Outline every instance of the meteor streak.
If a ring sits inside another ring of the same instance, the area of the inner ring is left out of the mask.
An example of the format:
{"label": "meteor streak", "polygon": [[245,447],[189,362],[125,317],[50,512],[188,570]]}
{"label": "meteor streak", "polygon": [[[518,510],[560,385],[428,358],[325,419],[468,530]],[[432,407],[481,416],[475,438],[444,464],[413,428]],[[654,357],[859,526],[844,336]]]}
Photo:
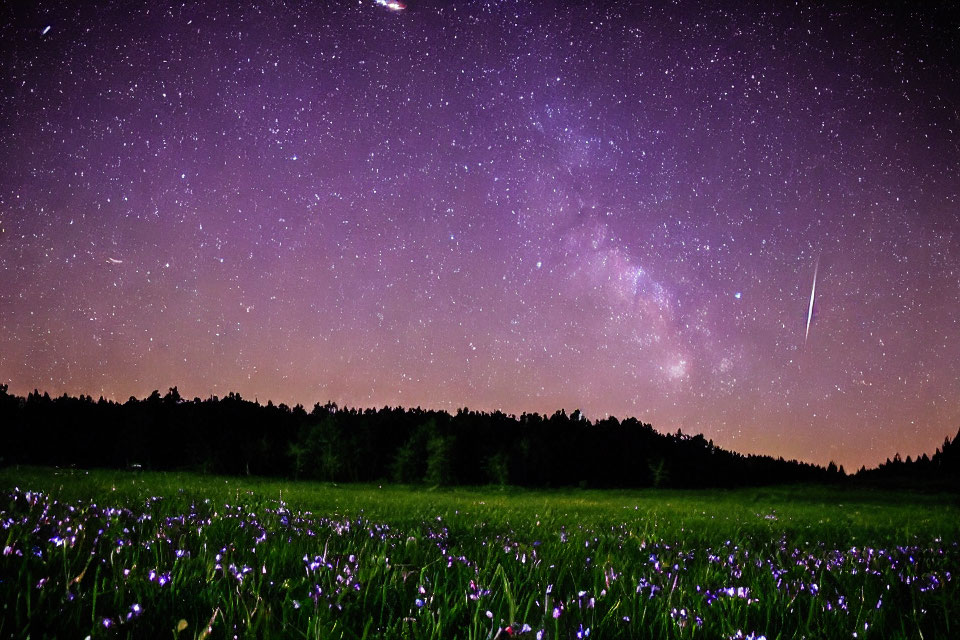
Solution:
{"label": "meteor streak", "polygon": [[804,346],[806,346],[814,307],[817,277],[819,262],[819,258],[818,258],[815,265],[815,269],[809,303],[806,326]]}

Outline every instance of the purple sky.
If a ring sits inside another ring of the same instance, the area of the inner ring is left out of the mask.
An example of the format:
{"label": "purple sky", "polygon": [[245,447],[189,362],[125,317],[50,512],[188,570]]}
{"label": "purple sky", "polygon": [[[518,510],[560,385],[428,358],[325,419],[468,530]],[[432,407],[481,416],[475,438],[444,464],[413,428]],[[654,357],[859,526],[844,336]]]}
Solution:
{"label": "purple sky", "polygon": [[524,411],[582,410],[588,417],[635,416],[663,431],[701,432],[723,447],[854,467],[932,450],[960,426],[960,101],[958,10],[922,3],[888,12],[865,5],[763,3],[765,11],[696,3],[410,2],[399,12],[372,1],[239,4],[44,2],[0,9],[0,378],[19,395],[37,389],[122,399],[177,385],[185,397],[227,393],[285,402]]}

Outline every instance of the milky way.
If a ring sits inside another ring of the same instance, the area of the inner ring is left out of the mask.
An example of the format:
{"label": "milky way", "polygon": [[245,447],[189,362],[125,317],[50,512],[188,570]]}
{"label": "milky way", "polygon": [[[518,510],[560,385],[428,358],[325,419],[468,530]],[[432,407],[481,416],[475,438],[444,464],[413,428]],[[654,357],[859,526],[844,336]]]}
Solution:
{"label": "milky way", "polygon": [[[255,6],[201,3],[38,3],[0,11],[0,380],[20,395],[36,389],[121,399],[177,385],[184,397],[239,394],[276,402],[526,411],[582,410],[587,417],[635,416],[663,431],[701,432],[726,447],[854,468],[933,449],[960,426],[960,83],[957,9],[921,3],[906,9],[764,3],[765,11],[694,3],[426,2],[265,2]],[[816,301],[808,309],[816,270]]]}

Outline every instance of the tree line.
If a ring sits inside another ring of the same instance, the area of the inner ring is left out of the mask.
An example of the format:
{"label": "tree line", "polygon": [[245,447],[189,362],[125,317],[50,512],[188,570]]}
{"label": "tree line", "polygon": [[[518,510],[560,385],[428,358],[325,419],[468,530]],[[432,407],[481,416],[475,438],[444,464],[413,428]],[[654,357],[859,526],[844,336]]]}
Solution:
{"label": "tree line", "polygon": [[462,409],[453,414],[443,411],[389,407],[378,409],[342,408],[333,403],[317,404],[308,412],[302,405],[291,407],[247,400],[235,393],[219,398],[185,400],[175,387],[140,400],[134,397],[122,403],[84,396],[52,398],[35,390],[24,398],[9,394],[6,385],[0,385],[0,430],[4,443],[0,464],[17,464],[165,470],[193,470],[222,474],[244,474],[341,482],[390,482],[435,485],[514,485],[530,487],[725,487],[808,482],[838,482],[847,476],[834,462],[826,467],[768,456],[740,454],[720,448],[702,435],[662,434],[634,418],[588,420],[579,412],[558,411],[549,416],[529,412],[519,416]]}
{"label": "tree line", "polygon": [[925,453],[912,459],[909,454],[904,460],[898,453],[873,469],[862,467],[855,476],[859,482],[872,485],[908,487],[917,487],[952,490],[960,490],[960,429],[952,441],[947,436],[931,457]]}

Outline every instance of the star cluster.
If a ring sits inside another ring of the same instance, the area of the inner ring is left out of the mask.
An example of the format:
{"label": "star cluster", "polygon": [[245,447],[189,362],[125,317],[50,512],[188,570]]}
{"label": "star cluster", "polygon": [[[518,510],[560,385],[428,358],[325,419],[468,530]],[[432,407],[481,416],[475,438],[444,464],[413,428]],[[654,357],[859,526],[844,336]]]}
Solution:
{"label": "star cluster", "polygon": [[[21,395],[33,389],[125,399],[177,384],[184,396],[237,393],[282,402],[552,412],[561,406],[593,417],[634,415],[663,431],[701,432],[724,447],[857,468],[894,455],[930,452],[960,425],[960,95],[958,10],[950,4],[878,9],[857,3],[765,3],[764,8],[686,3],[469,2],[351,2],[39,3],[0,10],[0,381]],[[817,268],[816,300],[808,306]]]}

